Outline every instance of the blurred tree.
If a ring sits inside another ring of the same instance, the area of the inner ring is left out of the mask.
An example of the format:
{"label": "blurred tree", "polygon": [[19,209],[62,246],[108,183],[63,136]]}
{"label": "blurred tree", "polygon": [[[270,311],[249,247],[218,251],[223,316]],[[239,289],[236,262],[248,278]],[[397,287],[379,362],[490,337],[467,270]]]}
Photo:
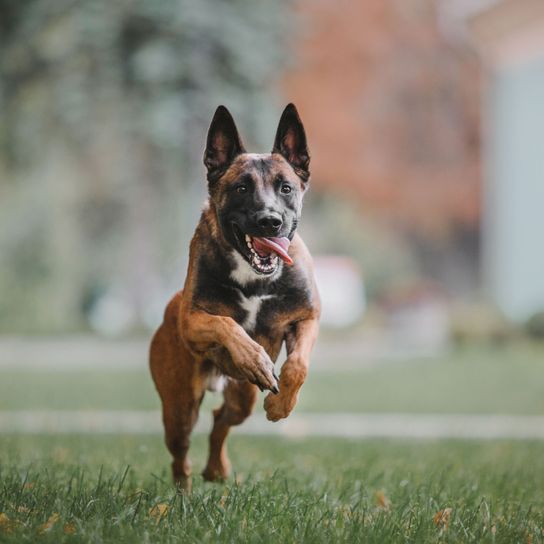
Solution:
{"label": "blurred tree", "polygon": [[[450,292],[470,297],[480,283],[479,246],[481,174],[480,123],[482,70],[478,56],[466,41],[452,40],[440,25],[437,11],[440,3],[435,0],[380,0],[321,2],[297,0],[297,8],[309,31],[296,33],[297,63],[285,76],[285,90],[304,113],[305,126],[311,136],[313,188],[331,189],[358,203],[367,220],[389,225],[400,234],[418,264],[421,274],[445,285]],[[448,0],[447,4],[470,3]]]}
{"label": "blurred tree", "polygon": [[128,0],[116,2],[105,0],[0,0],[0,329],[53,331],[85,327],[85,314],[104,290],[120,290],[138,322],[144,319],[150,295],[166,282],[180,286],[184,262],[176,261],[184,252],[180,250],[191,234],[204,193],[203,172],[194,168],[200,164],[206,128],[216,106],[224,102],[234,112],[248,142],[270,147],[272,136],[269,132],[278,111],[270,84],[285,62],[290,16],[289,0],[271,3],[246,0]]}

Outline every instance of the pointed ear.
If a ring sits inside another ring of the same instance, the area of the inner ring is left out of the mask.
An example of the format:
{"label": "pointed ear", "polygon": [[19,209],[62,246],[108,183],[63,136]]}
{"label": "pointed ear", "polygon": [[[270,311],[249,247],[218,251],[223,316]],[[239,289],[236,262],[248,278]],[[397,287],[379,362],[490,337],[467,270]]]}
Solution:
{"label": "pointed ear", "polygon": [[291,165],[299,176],[305,181],[309,178],[309,168],[310,156],[307,145],[305,131],[297,110],[294,104],[290,103],[285,108],[280,119],[272,152],[281,154]]}
{"label": "pointed ear", "polygon": [[237,155],[241,154],[245,151],[232,116],[225,106],[220,105],[217,109],[212,120],[208,132],[206,149],[204,155],[204,163],[207,169],[207,177],[209,181],[215,181],[222,175]]}

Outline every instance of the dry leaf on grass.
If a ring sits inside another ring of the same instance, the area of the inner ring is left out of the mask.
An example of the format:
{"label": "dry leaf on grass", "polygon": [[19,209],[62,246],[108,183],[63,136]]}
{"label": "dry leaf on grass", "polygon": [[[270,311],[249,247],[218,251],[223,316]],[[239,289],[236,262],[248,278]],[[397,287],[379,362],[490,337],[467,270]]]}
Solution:
{"label": "dry leaf on grass", "polygon": [[161,503],[152,507],[149,511],[149,515],[156,520],[158,524],[162,518],[166,515],[169,509],[169,505],[165,503]]}
{"label": "dry leaf on grass", "polygon": [[0,513],[0,530],[6,533],[11,533],[15,525],[15,522],[10,519],[5,513]]}
{"label": "dry leaf on grass", "polygon": [[451,515],[453,509],[449,507],[444,509],[437,512],[434,517],[433,520],[436,526],[442,529],[446,529],[448,528]]}
{"label": "dry leaf on grass", "polygon": [[71,535],[76,533],[76,528],[75,524],[71,523],[65,523],[63,528],[63,532],[68,535]]}
{"label": "dry leaf on grass", "polygon": [[391,507],[391,503],[390,499],[386,496],[383,490],[380,490],[375,493],[375,497],[376,503],[378,507],[385,510],[389,510]]}
{"label": "dry leaf on grass", "polygon": [[50,516],[46,522],[38,527],[38,532],[39,534],[43,534],[50,531],[60,518],[60,517],[59,513],[55,512]]}

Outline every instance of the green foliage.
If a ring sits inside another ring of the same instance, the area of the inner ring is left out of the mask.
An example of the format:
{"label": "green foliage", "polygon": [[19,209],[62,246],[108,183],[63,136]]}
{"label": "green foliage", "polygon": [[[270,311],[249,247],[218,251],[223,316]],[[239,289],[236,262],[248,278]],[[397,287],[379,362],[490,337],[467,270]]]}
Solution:
{"label": "green foliage", "polygon": [[34,0],[30,2],[0,1],[0,234],[0,328],[7,330],[63,330],[83,327],[83,312],[97,292],[119,284],[134,313],[141,319],[149,301],[145,296],[165,282],[179,285],[184,263],[171,257],[188,241],[204,192],[201,158],[206,128],[216,106],[224,102],[237,117],[248,142],[270,147],[272,120],[280,110],[275,100],[273,81],[285,61],[286,44],[290,25],[289,0],[270,3],[245,0],[160,0],[112,1]]}
{"label": "green foliage", "polygon": [[542,341],[544,340],[544,311],[542,311],[534,314],[528,319],[525,328],[529,337],[535,339]]}
{"label": "green foliage", "polygon": [[367,216],[358,204],[352,200],[336,196],[332,193],[320,193],[311,191],[306,198],[304,219],[300,228],[305,241],[314,252],[333,255],[349,255],[360,265],[368,294],[372,298],[383,296],[385,291],[399,285],[408,284],[420,275],[419,267],[405,239],[389,225],[378,221],[372,216]]}

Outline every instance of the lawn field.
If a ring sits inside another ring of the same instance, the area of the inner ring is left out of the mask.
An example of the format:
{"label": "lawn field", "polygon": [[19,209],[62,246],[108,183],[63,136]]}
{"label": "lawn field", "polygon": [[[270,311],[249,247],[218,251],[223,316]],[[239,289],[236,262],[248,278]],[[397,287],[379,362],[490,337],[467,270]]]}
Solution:
{"label": "lawn field", "polygon": [[[176,493],[169,481],[168,458],[160,437],[62,436],[8,436],[3,436],[0,445],[0,542],[312,542],[368,542],[373,543],[415,542],[542,543],[544,536],[544,444],[540,443],[365,441],[307,439],[301,440],[231,437],[230,451],[236,475],[225,484],[208,484],[195,475],[192,494]],[[197,436],[192,449],[195,474],[202,469],[205,455],[205,439]]]}
{"label": "lawn field", "polygon": [[[195,435],[191,452],[195,471],[192,494],[177,493],[170,482],[169,457],[160,435],[32,435],[0,434],[0,543],[43,542],[153,542],[287,542],[450,543],[471,542],[544,544],[544,442],[483,440],[461,441],[353,440],[315,437],[295,439],[237,435],[236,430],[228,443],[236,475],[224,484],[207,484],[198,476],[205,462],[206,436]],[[498,349],[470,347],[436,358],[368,365],[350,361],[336,369],[334,361],[311,372],[296,409],[301,414],[314,412],[537,415],[544,414],[544,351],[542,347],[519,344]],[[25,410],[158,410],[160,405],[147,369],[15,369],[0,369],[0,411]],[[218,394],[206,396],[205,410],[220,403]]]}
{"label": "lawn field", "polygon": [[[544,415],[544,348],[534,345],[514,344],[496,348],[468,347],[440,357],[417,360],[366,365],[351,361],[338,371],[334,362],[311,371],[300,396],[297,412],[363,412],[499,414]],[[160,409],[159,401],[146,367],[139,370],[79,370],[74,371],[36,370],[0,370],[0,410],[54,409],[59,410],[81,409],[112,410],[123,409],[146,410]],[[218,395],[206,395],[205,409],[220,403]]]}

